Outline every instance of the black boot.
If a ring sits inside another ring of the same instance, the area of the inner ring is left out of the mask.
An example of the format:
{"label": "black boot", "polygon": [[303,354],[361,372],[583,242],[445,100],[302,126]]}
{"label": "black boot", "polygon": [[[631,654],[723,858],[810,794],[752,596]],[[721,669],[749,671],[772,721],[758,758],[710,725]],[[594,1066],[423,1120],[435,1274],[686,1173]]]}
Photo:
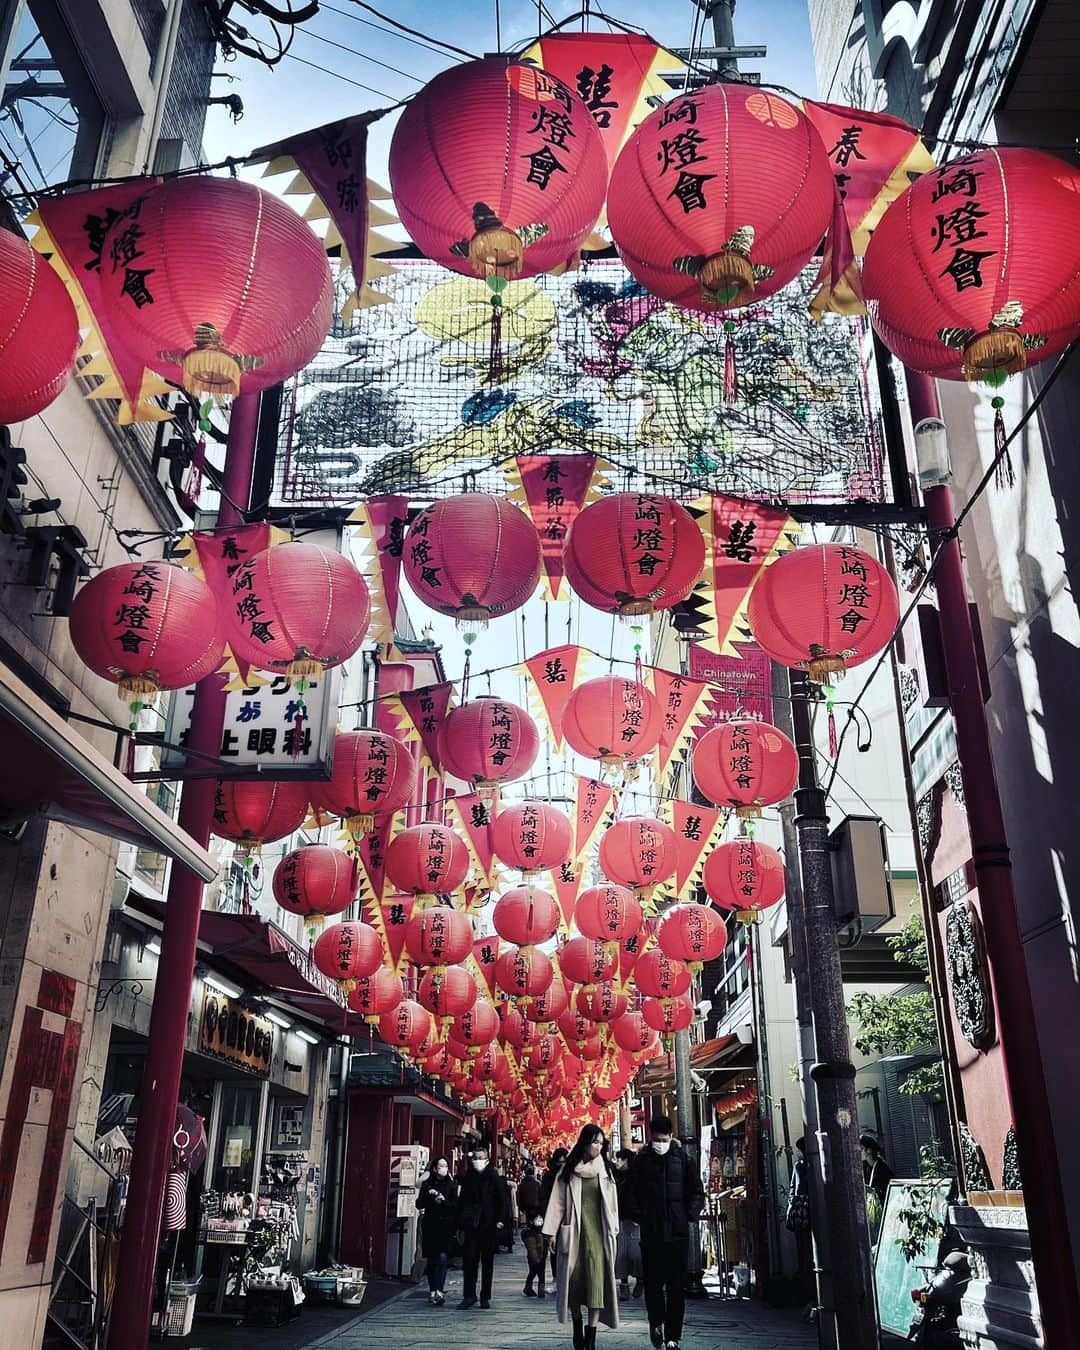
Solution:
{"label": "black boot", "polygon": [[597,1327],[589,1325],[585,1329],[584,1350],[596,1350],[596,1343]]}
{"label": "black boot", "polygon": [[527,1297],[536,1297],[536,1293],[534,1287],[534,1277],[531,1273],[524,1285],[523,1292]]}
{"label": "black boot", "polygon": [[574,1350],[585,1350],[585,1331],[582,1320],[579,1315],[572,1315],[573,1333],[573,1344]]}

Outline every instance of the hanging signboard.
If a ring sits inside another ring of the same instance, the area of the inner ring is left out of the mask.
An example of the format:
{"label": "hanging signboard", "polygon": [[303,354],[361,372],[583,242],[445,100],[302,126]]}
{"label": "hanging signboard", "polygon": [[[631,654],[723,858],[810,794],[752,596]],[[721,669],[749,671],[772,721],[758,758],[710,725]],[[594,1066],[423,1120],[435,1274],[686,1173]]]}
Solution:
{"label": "hanging signboard", "polygon": [[198,1048],[200,1052],[225,1061],[263,1077],[269,1077],[274,1045],[274,1026],[269,1020],[254,1013],[240,1003],[206,986],[204,990],[200,1019]]}

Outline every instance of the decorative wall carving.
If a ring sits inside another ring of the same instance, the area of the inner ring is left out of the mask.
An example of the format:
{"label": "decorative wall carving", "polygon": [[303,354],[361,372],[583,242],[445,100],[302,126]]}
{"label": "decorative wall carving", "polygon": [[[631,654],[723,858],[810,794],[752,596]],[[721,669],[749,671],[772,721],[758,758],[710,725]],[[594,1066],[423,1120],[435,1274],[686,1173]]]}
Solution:
{"label": "decorative wall carving", "polygon": [[969,899],[963,898],[950,905],[946,921],[945,951],[952,1004],[962,1033],[974,1047],[984,1050],[994,1043],[996,1036],[995,1018],[985,946],[980,918]]}
{"label": "decorative wall carving", "polygon": [[966,1192],[981,1191],[988,1191],[992,1189],[992,1182],[984,1154],[966,1122],[959,1122],[959,1131],[961,1154],[961,1162]]}
{"label": "decorative wall carving", "polygon": [[963,787],[962,776],[959,762],[955,761],[945,770],[944,780],[960,808],[965,808],[966,800]]}
{"label": "decorative wall carving", "polygon": [[1023,1189],[1017,1140],[1014,1128],[1010,1126],[1005,1138],[1003,1150],[1003,1168],[1002,1181],[1003,1189],[1018,1191]]}

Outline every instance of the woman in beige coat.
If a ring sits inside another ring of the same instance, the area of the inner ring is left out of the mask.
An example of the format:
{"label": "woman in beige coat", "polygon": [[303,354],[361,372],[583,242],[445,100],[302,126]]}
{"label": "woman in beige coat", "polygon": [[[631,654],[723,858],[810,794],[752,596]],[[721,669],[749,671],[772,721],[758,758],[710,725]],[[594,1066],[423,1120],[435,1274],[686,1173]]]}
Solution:
{"label": "woman in beige coat", "polygon": [[556,1253],[556,1307],[559,1323],[566,1323],[568,1310],[573,1322],[573,1350],[595,1350],[597,1325],[601,1322],[612,1329],[619,1325],[615,1259],[619,1226],[617,1190],[607,1157],[607,1141],[602,1129],[594,1124],[585,1125],[553,1188],[542,1230]]}

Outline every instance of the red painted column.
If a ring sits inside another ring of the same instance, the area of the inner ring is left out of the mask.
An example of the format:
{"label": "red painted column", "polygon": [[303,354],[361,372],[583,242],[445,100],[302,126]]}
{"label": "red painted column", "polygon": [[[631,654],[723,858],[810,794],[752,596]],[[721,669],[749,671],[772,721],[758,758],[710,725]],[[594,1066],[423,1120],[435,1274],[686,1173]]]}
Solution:
{"label": "red painted column", "polygon": [[[108,1350],[144,1350],[148,1343],[165,1182],[169,1162],[187,1030],[203,891],[202,880],[176,861],[172,867],[154,991],[145,1074],[139,1095],[139,1115],[118,1265],[123,1277],[117,1281],[109,1329]],[[249,499],[260,397],[254,394],[238,396],[232,407],[218,524],[239,525]],[[214,674],[197,685],[189,741],[191,750],[215,757],[220,753],[225,703],[221,677]],[[184,784],[177,823],[202,847],[209,842],[216,780],[206,777]]]}
{"label": "red painted column", "polygon": [[342,1209],[340,1228],[340,1260],[345,1263],[359,1265],[370,1271],[382,1272],[385,1267],[390,1158],[394,1111],[392,1093],[354,1091],[349,1094],[349,1113],[342,1195],[348,1198]]}

